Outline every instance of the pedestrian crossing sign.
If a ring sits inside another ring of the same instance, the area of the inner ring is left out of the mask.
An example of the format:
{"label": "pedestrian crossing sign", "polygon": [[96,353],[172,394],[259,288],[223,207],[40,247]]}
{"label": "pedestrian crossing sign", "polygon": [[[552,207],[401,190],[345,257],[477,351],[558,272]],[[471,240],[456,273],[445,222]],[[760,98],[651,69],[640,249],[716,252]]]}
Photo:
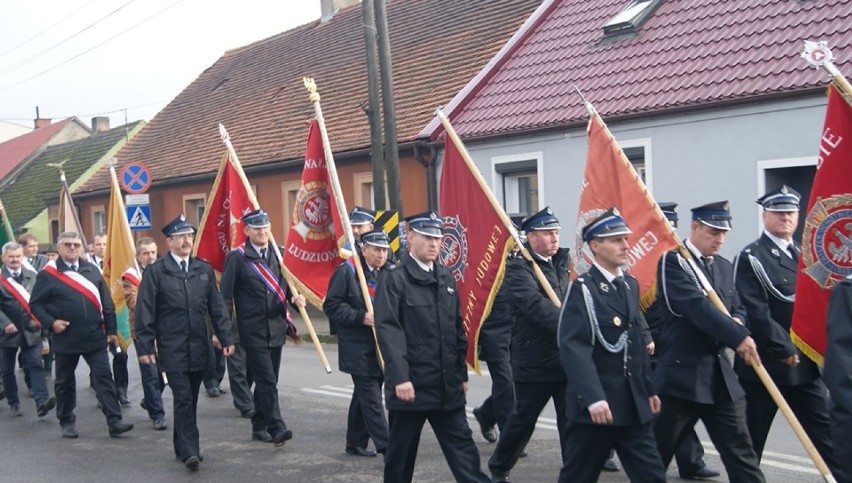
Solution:
{"label": "pedestrian crossing sign", "polygon": [[147,230],[152,229],[150,205],[132,205],[126,207],[128,222],[131,230]]}

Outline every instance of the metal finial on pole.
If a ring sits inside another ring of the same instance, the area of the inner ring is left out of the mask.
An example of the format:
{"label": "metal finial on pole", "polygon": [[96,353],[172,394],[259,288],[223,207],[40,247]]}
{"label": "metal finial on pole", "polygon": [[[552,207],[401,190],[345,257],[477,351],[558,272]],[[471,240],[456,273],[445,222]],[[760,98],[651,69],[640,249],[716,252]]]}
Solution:
{"label": "metal finial on pole", "polygon": [[804,51],[800,54],[802,58],[817,69],[822,68],[832,77],[832,79],[843,94],[848,98],[852,97],[852,85],[839,71],[833,63],[834,57],[832,52],[825,41],[816,42],[808,40],[804,40]]}

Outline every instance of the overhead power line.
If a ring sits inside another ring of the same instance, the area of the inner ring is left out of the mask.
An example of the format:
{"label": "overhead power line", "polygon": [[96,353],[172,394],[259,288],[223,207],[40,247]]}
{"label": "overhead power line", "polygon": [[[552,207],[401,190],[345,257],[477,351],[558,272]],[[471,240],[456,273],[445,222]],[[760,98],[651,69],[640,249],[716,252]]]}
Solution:
{"label": "overhead power line", "polygon": [[85,8],[89,5],[98,0],[90,0],[90,1],[45,29],[21,43],[2,53],[0,53],[0,58],[12,52],[25,45],[51,30],[55,27],[72,17],[77,13]]}

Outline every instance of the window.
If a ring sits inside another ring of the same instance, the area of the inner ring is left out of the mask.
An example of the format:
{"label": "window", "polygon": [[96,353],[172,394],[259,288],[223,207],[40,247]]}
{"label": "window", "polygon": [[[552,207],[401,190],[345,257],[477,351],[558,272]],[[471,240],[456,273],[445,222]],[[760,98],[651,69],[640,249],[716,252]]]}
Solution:
{"label": "window", "polygon": [[543,156],[542,152],[515,155],[492,157],[492,187],[497,198],[508,213],[520,213],[531,214],[540,210],[546,204],[544,200],[542,171]]}
{"label": "window", "polygon": [[605,37],[610,37],[634,33],[638,27],[656,8],[659,4],[661,0],[633,0],[625,9],[621,11],[609,20],[603,27]]}
{"label": "window", "polygon": [[[793,236],[794,240],[801,242],[803,230],[807,213],[807,205],[816,171],[817,157],[806,157],[802,158],[792,158],[758,161],[758,182],[756,198],[785,184],[800,193],[801,197],[799,224]],[[762,208],[758,205],[757,210],[760,230],[763,230],[762,217]]]}
{"label": "window", "polygon": [[283,221],[285,241],[289,233],[291,220],[292,215],[296,207],[298,192],[301,186],[301,181],[287,181],[281,183],[283,206]]}
{"label": "window", "polygon": [[102,205],[92,207],[92,234],[101,233],[106,233],[106,218],[105,207]]}
{"label": "window", "polygon": [[[376,204],[375,199],[373,176],[372,172],[362,172],[353,174],[355,205],[371,209],[375,209]],[[385,200],[389,199],[387,187],[388,187],[386,178],[385,181]]]}
{"label": "window", "polygon": [[649,192],[653,193],[653,180],[651,168],[651,138],[643,138],[623,141],[618,141],[619,145],[643,182],[644,182]]}
{"label": "window", "polygon": [[198,227],[203,218],[205,210],[205,195],[201,194],[195,194],[191,195],[183,195],[183,205],[184,209],[183,212],[188,222],[194,226]]}

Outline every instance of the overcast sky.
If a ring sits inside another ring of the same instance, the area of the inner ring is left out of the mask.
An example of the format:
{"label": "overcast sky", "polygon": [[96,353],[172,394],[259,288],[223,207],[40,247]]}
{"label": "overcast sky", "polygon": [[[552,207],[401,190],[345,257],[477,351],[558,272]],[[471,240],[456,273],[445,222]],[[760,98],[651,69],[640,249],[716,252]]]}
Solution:
{"label": "overcast sky", "polygon": [[317,19],[320,15],[320,0],[24,0],[1,0],[0,5],[0,119],[31,127],[37,105],[41,116],[58,120],[75,115],[88,125],[93,115],[109,115],[113,127],[126,123],[124,108],[128,121],[149,120],[202,72],[216,61],[224,52],[276,34]]}

